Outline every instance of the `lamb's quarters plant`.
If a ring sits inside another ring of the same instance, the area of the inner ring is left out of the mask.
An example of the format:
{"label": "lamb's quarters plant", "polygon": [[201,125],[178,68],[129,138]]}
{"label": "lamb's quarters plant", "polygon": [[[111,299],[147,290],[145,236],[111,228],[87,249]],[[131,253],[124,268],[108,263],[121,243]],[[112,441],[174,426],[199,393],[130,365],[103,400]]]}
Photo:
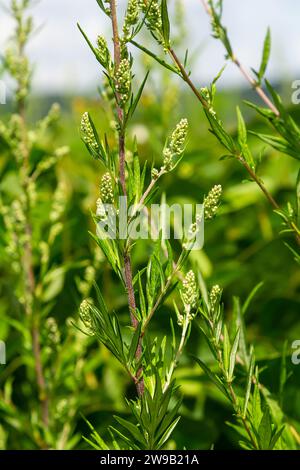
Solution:
{"label": "lamb's quarters plant", "polygon": [[[248,143],[248,130],[239,106],[237,110],[237,117],[238,125],[236,138],[228,133],[218,115],[215,106],[216,84],[223,72],[223,68],[209,87],[198,88],[191,79],[191,74],[188,67],[188,52],[186,52],[184,60],[180,60],[172,40],[167,0],[144,1],[140,2],[141,10],[147,15],[144,23],[157,43],[161,46],[165,55],[170,57],[171,63],[138,42],[132,36],[131,43],[158,62],[167,69],[180,76],[192,91],[202,107],[210,126],[210,131],[224,148],[226,153],[221,159],[235,158],[244,168],[248,174],[249,181],[256,183],[275,212],[281,216],[284,226],[282,233],[292,233],[298,246],[294,248],[288,245],[294,255],[296,260],[299,261],[300,230],[299,225],[299,179],[298,177],[295,193],[295,200],[288,203],[287,209],[283,209],[267,188],[258,172],[261,156],[254,157]],[[226,58],[232,60],[239,68],[268,108],[262,108],[252,103],[247,103],[255,109],[270,123],[280,136],[256,134],[263,141],[270,145],[275,149],[299,160],[299,139],[300,131],[298,126],[283,105],[280,96],[266,79],[265,83],[272,98],[268,97],[262,86],[270,53],[270,32],[268,31],[265,39],[261,64],[258,71],[254,71],[256,79],[252,78],[235,56],[226,29],[221,22],[223,6],[223,1],[203,0],[205,7],[212,19],[213,35],[223,42],[227,54]],[[156,11],[154,16],[148,13]]]}
{"label": "lamb's quarters plant", "polygon": [[[80,434],[74,433],[74,426],[77,419],[78,408],[87,403],[86,390],[83,386],[89,361],[87,353],[90,342],[70,325],[70,320],[57,322],[55,309],[56,299],[63,290],[65,274],[75,265],[71,262],[63,263],[62,252],[64,216],[70,198],[68,185],[59,169],[59,162],[68,152],[68,147],[55,147],[60,109],[55,103],[47,115],[33,124],[28,115],[32,71],[32,67],[26,54],[26,45],[35,31],[32,18],[27,12],[33,3],[28,0],[11,0],[10,11],[15,23],[15,29],[3,58],[2,67],[15,85],[13,94],[12,113],[0,122],[0,133],[2,160],[1,173],[1,268],[5,269],[7,277],[1,276],[1,297],[6,311],[1,310],[1,332],[6,334],[7,352],[7,365],[0,375],[0,410],[3,447],[47,448],[66,449],[74,447],[80,439]],[[94,279],[94,270],[101,259],[96,251],[94,266],[83,265],[84,275],[77,280],[78,290],[82,296],[88,295]],[[80,359],[86,357],[86,362]]]}

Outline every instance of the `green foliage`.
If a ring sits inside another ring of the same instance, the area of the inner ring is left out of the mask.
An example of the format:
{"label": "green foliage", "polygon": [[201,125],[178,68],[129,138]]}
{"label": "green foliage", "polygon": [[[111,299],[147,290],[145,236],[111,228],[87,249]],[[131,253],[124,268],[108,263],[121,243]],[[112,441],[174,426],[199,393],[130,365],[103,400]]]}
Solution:
{"label": "green foliage", "polygon": [[[204,89],[193,84],[190,72],[192,54],[185,51],[182,14],[178,20],[178,2],[139,2],[129,1],[120,33],[120,68],[114,62],[111,44],[101,35],[93,41],[80,29],[104,75],[99,99],[62,99],[63,112],[60,116],[56,105],[45,118],[40,118],[47,102],[28,94],[32,69],[28,59],[19,60],[20,68],[13,67],[17,50],[5,57],[6,68],[17,80],[14,111],[9,115],[12,104],[5,108],[0,126],[1,174],[0,263],[0,336],[7,344],[7,365],[0,365],[0,448],[49,449],[210,449],[298,449],[300,444],[299,371],[290,361],[290,345],[299,335],[299,253],[296,234],[299,226],[298,109],[284,106],[277,90],[264,82],[270,51],[270,33],[266,35],[260,66],[250,86],[272,98],[271,107],[252,104],[244,109],[239,101],[245,94],[218,90],[217,83],[225,69]],[[160,200],[183,204],[204,202],[205,246],[201,251],[190,251],[189,240],[132,240],[131,233],[139,228],[141,207]],[[125,186],[129,205],[135,205],[127,220],[128,235],[124,238],[106,239],[101,236],[98,222],[120,214],[119,196],[125,194],[120,175],[120,139],[125,141]],[[212,2],[214,34],[224,43],[229,59],[239,66],[222,20],[222,2]],[[35,284],[34,293],[27,283],[28,265],[23,261],[26,244],[25,221],[31,225],[32,262]],[[45,387],[39,387],[33,343],[37,332]],[[22,117],[24,111],[29,154],[29,168],[23,168]],[[263,199],[264,188],[278,205],[275,216]],[[202,117],[192,95],[179,85],[179,76],[191,89],[204,110]],[[107,21],[112,21],[109,3],[96,0]],[[22,30],[33,31],[31,23],[21,19]],[[151,39],[137,35],[147,28]],[[279,241],[282,219],[284,244]],[[48,424],[45,420],[45,400],[48,405]],[[111,212],[104,211],[106,202],[112,204]],[[131,263],[131,283],[128,274],[128,257]],[[188,116],[188,139],[186,123],[179,117]],[[84,158],[85,146],[92,159]],[[63,144],[69,142],[70,154]]]}

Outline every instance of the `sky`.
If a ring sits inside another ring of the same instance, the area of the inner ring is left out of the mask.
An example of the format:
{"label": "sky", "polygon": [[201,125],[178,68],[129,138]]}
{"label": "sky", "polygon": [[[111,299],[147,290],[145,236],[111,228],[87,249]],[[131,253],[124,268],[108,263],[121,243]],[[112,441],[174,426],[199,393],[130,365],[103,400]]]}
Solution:
{"label": "sky", "polygon": [[[35,64],[34,83],[34,90],[38,92],[58,93],[63,92],[77,93],[90,92],[95,88],[99,77],[99,69],[95,60],[75,25],[78,21],[91,39],[95,40],[98,34],[107,33],[109,38],[109,26],[95,0],[40,0],[32,10],[36,24],[41,26],[38,33],[32,38],[28,51],[31,59]],[[299,27],[300,9],[300,2],[295,0],[224,0],[224,22],[227,26],[234,50],[241,61],[248,67],[258,68],[260,60],[263,41],[268,25],[272,32],[272,52],[268,74],[271,79],[286,79],[292,81],[300,78],[300,31]],[[204,11],[200,0],[183,0],[186,11],[186,22],[188,31],[187,46],[195,58],[192,70],[194,81],[205,86],[217,73],[224,64],[224,52],[221,44],[210,36],[210,30],[208,18]],[[243,84],[243,78],[233,65],[228,65],[221,81],[221,86],[226,87],[237,86]],[[1,10],[0,23],[0,50],[5,49],[5,44],[12,30],[12,23],[6,13]],[[124,4],[124,0],[119,0],[120,10]],[[4,0],[5,5],[9,0]]]}

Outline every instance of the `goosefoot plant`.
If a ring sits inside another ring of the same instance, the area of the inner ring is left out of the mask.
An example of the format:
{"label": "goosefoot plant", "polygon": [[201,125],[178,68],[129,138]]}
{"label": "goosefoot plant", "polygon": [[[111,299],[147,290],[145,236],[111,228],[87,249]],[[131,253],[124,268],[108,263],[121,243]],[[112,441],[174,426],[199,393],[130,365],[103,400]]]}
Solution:
{"label": "goosefoot plant", "polygon": [[[281,233],[292,233],[296,241],[296,247],[288,246],[299,263],[300,230],[299,225],[299,178],[298,176],[295,194],[296,204],[292,201],[288,203],[287,209],[283,209],[268,189],[258,173],[260,157],[254,158],[248,143],[248,131],[241,110],[237,107],[238,130],[236,139],[226,131],[223,123],[219,118],[214,105],[216,90],[216,84],[223,72],[223,68],[209,87],[198,88],[191,79],[188,67],[188,51],[183,61],[180,60],[172,42],[167,0],[157,1],[140,1],[141,8],[145,13],[148,9],[152,13],[147,15],[145,23],[152,36],[170,58],[170,63],[132,38],[131,43],[158,62],[167,69],[180,76],[191,90],[202,107],[210,126],[210,131],[224,148],[226,152],[222,159],[234,158],[243,166],[247,173],[249,180],[256,183],[275,212],[282,218],[284,227]],[[211,17],[213,36],[222,42],[226,50],[226,58],[234,62],[263,101],[267,108],[262,108],[248,101],[248,105],[255,109],[275,129],[279,136],[256,134],[262,141],[270,145],[275,149],[299,160],[299,141],[300,131],[298,126],[282,104],[281,98],[269,82],[265,80],[271,99],[267,95],[262,86],[270,53],[270,32],[268,31],[264,44],[262,59],[259,71],[254,71],[256,79],[252,78],[235,56],[225,27],[221,24],[223,1],[203,0],[206,10]]]}
{"label": "goosefoot plant", "polygon": [[[110,443],[106,443],[91,424],[92,438],[86,440],[96,449],[159,449],[165,446],[179,420],[178,413],[181,401],[174,379],[174,372],[181,356],[190,332],[192,322],[198,310],[199,302],[199,290],[195,273],[187,268],[188,257],[201,224],[201,217],[199,213],[182,242],[181,253],[175,261],[171,243],[158,235],[152,245],[148,265],[135,271],[132,261],[134,245],[131,235],[138,216],[157,192],[157,183],[162,176],[174,170],[183,156],[187,138],[188,124],[187,119],[181,119],[167,140],[162,151],[162,164],[158,169],[152,166],[150,174],[146,164],[141,168],[137,144],[133,144],[133,156],[128,159],[130,149],[127,143],[127,129],[143,91],[148,75],[134,94],[133,59],[128,50],[128,44],[137,34],[148,17],[154,18],[156,12],[151,9],[141,13],[137,0],[132,0],[128,3],[121,34],[120,34],[115,0],[104,3],[97,0],[98,5],[111,22],[113,38],[113,57],[104,37],[99,36],[94,46],[80,26],[79,28],[104,73],[106,87],[115,118],[115,147],[108,143],[110,139],[104,135],[100,136],[88,111],[83,114],[81,124],[81,136],[91,156],[101,162],[104,170],[100,185],[100,192],[94,217],[97,228],[96,235],[92,235],[96,242],[101,248],[111,267],[126,291],[130,323],[129,335],[128,325],[122,325],[118,317],[106,304],[99,287],[95,285],[97,300],[85,299],[80,306],[80,317],[85,327],[84,332],[95,337],[106,346],[122,365],[135,386],[137,398],[127,402],[132,416],[131,420],[115,417],[119,427],[111,426],[109,430],[111,437]],[[171,317],[171,339],[154,337],[151,333],[151,321],[155,315],[163,314],[159,310],[172,292],[174,296],[174,312],[181,331],[180,340],[176,340],[175,328]],[[126,236],[122,237],[118,228],[115,237],[104,236],[103,221],[109,223],[111,216],[116,217],[120,228],[121,204],[125,197],[128,208],[133,205],[133,210],[125,219]],[[201,216],[210,219],[215,215],[221,195],[221,186],[215,186],[204,200],[205,214]]]}
{"label": "goosefoot plant", "polygon": [[[58,161],[69,152],[67,147],[55,147],[51,144],[56,138],[56,126],[60,113],[59,105],[54,104],[47,115],[35,124],[31,124],[28,110],[32,72],[32,68],[26,53],[26,46],[34,31],[33,19],[27,12],[32,3],[28,0],[11,0],[10,12],[15,22],[15,29],[8,48],[3,57],[3,68],[16,85],[11,105],[14,110],[5,121],[0,120],[0,138],[3,163],[1,167],[1,264],[7,275],[1,277],[1,331],[6,331],[7,355],[7,365],[0,375],[0,393],[1,441],[9,448],[43,448],[70,449],[77,443],[80,437],[74,433],[74,422],[79,405],[87,402],[81,385],[84,381],[84,362],[77,360],[85,355],[89,342],[77,331],[66,325],[59,326],[55,318],[56,299],[64,287],[64,275],[73,263],[57,264],[61,251],[61,236],[63,228],[63,219],[69,196],[66,182],[58,170]],[[92,283],[94,272],[91,267],[79,282],[79,291],[86,296]]]}

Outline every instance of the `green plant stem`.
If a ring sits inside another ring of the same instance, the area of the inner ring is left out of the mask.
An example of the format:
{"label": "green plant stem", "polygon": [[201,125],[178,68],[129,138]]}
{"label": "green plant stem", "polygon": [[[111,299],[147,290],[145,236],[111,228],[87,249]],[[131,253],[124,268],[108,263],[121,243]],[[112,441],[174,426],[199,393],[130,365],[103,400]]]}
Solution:
{"label": "green plant stem", "polygon": [[[119,121],[119,128],[118,132],[119,136],[119,172],[120,182],[124,196],[127,197],[125,166],[125,140],[124,117],[124,112],[120,104],[120,97],[118,93],[116,95],[116,108]],[[126,249],[124,253],[124,266],[125,282],[127,291],[131,322],[134,329],[137,329],[139,324],[136,315],[136,305],[132,274],[132,265],[129,250]],[[116,0],[110,0],[111,19],[113,34],[114,59],[115,74],[120,66],[121,58],[120,40],[118,28],[116,5]],[[136,386],[139,397],[144,393],[144,381],[142,375],[142,369],[141,367],[137,373],[137,380]],[[139,360],[142,354],[142,336],[138,343],[136,355],[137,360]]]}
{"label": "green plant stem", "polygon": [[190,78],[188,73],[186,72],[185,68],[179,59],[177,55],[172,47],[168,48],[168,52],[173,61],[180,71],[181,75],[183,79],[189,86],[193,92],[204,108],[208,110],[209,109],[209,105],[207,101],[203,98]]}
{"label": "green plant stem", "polygon": [[280,206],[266,188],[263,183],[260,179],[248,164],[245,160],[241,154],[237,153],[236,156],[237,160],[242,164],[250,176],[253,181],[257,184],[269,202],[274,209],[275,210],[280,210]]}

